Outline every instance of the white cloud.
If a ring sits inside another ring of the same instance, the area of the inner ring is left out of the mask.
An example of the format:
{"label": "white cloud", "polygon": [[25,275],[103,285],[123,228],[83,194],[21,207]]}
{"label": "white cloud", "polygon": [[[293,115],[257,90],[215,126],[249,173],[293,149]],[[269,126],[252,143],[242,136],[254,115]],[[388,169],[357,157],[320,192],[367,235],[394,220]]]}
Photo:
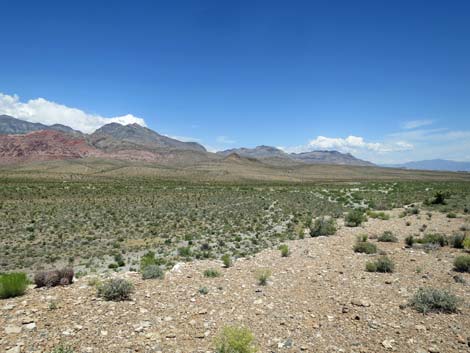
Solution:
{"label": "white cloud", "polygon": [[282,148],[286,151],[291,152],[304,152],[318,150],[334,150],[346,153],[363,153],[367,152],[380,153],[378,154],[393,152],[404,151],[413,149],[413,145],[407,142],[402,140],[391,143],[375,142],[368,142],[362,137],[352,135],[345,138],[337,137],[331,137],[319,136],[312,140],[306,145],[301,146]]}
{"label": "white cloud", "polygon": [[219,136],[216,138],[216,142],[222,144],[232,144],[236,143],[236,141],[226,136]]}
{"label": "white cloud", "polygon": [[31,122],[42,123],[47,125],[58,124],[62,124],[83,132],[89,133],[106,124],[114,122],[125,125],[135,123],[146,127],[144,119],[135,116],[131,114],[113,117],[104,117],[99,115],[87,113],[79,109],[68,107],[64,105],[49,101],[43,98],[32,99],[26,102],[21,102],[17,95],[8,95],[0,93],[0,114],[5,114],[13,117]]}
{"label": "white cloud", "polygon": [[402,128],[408,130],[415,129],[421,127],[427,126],[433,124],[433,121],[431,120],[411,120],[413,121],[408,121],[403,123],[402,126]]}

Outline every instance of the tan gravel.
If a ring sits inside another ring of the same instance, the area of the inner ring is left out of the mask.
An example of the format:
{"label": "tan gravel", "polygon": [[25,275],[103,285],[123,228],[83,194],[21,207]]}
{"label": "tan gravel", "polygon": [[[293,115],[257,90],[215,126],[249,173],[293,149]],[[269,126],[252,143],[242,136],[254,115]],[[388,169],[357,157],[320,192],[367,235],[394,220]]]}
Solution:
{"label": "tan gravel", "polygon": [[[137,273],[127,273],[123,275],[131,279],[136,289],[131,301],[114,303],[97,299],[94,288],[87,286],[87,278],[82,278],[70,286],[47,289],[31,289],[22,297],[0,301],[0,352],[48,352],[61,342],[73,346],[77,352],[213,352],[212,339],[225,324],[240,324],[249,327],[255,334],[261,352],[451,352],[469,352],[470,326],[470,274],[461,274],[468,284],[456,283],[453,278],[452,263],[455,256],[462,252],[448,247],[427,253],[419,249],[405,249],[403,240],[407,235],[418,234],[422,224],[428,224],[427,232],[444,232],[450,235],[464,223],[464,218],[448,219],[442,214],[434,213],[430,221],[425,215],[397,218],[399,210],[393,210],[391,219],[387,221],[370,219],[363,227],[355,228],[342,227],[335,236],[304,239],[288,242],[292,255],[283,259],[277,249],[266,250],[251,258],[237,260],[231,268],[223,269],[220,261],[197,261],[180,265],[162,280],[141,280]],[[400,304],[406,304],[411,295],[422,285],[449,289],[463,300],[458,314],[419,314],[408,307],[400,308]],[[364,269],[366,261],[378,255],[355,254],[352,249],[357,234],[379,235],[385,230],[392,230],[401,240],[397,243],[377,243],[396,263],[395,274],[368,273]],[[267,286],[258,286],[254,273],[261,268],[269,268],[273,274]],[[220,268],[222,276],[218,278],[205,278],[202,272],[209,267]],[[198,294],[199,287],[208,287],[208,295]],[[50,310],[49,302],[57,302],[58,309]]]}

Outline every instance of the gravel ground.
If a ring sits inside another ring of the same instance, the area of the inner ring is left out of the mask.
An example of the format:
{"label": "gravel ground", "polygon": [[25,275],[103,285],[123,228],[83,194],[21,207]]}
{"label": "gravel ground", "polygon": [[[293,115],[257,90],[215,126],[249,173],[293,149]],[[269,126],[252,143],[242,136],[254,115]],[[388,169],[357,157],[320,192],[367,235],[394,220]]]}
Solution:
{"label": "gravel ground", "polygon": [[[29,289],[24,296],[0,301],[0,352],[49,352],[61,342],[73,346],[76,352],[211,352],[214,337],[225,324],[245,325],[254,332],[261,352],[443,352],[470,352],[470,274],[460,274],[468,284],[456,283],[451,262],[461,251],[447,247],[426,253],[421,249],[405,249],[403,240],[407,235],[420,233],[419,228],[427,223],[427,232],[437,231],[450,235],[466,222],[464,218],[448,219],[444,214],[434,213],[430,221],[423,215],[398,218],[399,210],[393,210],[391,219],[386,221],[370,219],[363,227],[353,228],[341,227],[336,236],[313,238],[288,242],[292,255],[282,258],[278,250],[266,250],[250,258],[237,260],[232,268],[222,269],[220,261],[197,261],[179,265],[162,280],[141,280],[137,273],[124,273],[134,284],[136,291],[130,302],[107,302],[96,298],[95,289],[87,285],[89,278],[82,278],[70,286],[47,289]],[[427,286],[449,289],[463,300],[457,314],[420,314],[408,307],[403,307],[418,288]],[[367,261],[380,255],[355,254],[352,249],[357,235],[365,233],[372,237],[390,229],[399,239],[399,243],[376,243],[397,264],[393,274],[367,273],[364,268]],[[261,268],[268,268],[273,272],[267,286],[259,286],[254,274]],[[211,267],[220,269],[222,275],[217,278],[204,278],[202,271]],[[208,295],[199,294],[200,287],[208,287]],[[50,310],[49,302],[57,303],[57,309]]]}

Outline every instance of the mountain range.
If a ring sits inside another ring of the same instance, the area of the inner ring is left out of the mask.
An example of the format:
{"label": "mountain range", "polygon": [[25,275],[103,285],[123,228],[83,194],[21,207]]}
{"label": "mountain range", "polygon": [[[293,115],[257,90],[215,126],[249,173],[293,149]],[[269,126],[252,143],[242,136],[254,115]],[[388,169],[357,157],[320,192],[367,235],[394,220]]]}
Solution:
{"label": "mountain range", "polygon": [[470,172],[470,162],[464,162],[448,160],[440,159],[435,159],[431,160],[414,161],[401,164],[393,164],[381,165],[385,167],[396,168],[411,169],[418,170],[424,170],[447,171],[454,171],[456,172],[461,171]]}
{"label": "mountain range", "polygon": [[0,163],[7,163],[86,158],[93,157],[108,159],[131,160],[136,160],[166,164],[191,165],[218,160],[237,161],[241,158],[272,166],[290,166],[310,164],[330,164],[360,166],[373,166],[373,164],[356,158],[350,154],[345,154],[335,151],[317,151],[301,153],[287,153],[278,148],[267,146],[260,146],[253,148],[241,148],[222,151],[215,153],[208,152],[201,144],[194,142],[184,142],[160,134],[150,129],[137,124],[123,125],[116,123],[111,123],[103,126],[91,134],[85,134],[66,126],[57,124],[49,126],[44,124],[27,122],[7,115],[0,115]]}

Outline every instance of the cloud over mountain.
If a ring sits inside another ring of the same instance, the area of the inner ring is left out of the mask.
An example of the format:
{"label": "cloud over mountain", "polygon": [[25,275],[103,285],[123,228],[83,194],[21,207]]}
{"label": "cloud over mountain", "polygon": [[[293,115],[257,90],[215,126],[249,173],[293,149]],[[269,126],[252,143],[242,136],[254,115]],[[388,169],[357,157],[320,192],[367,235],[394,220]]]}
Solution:
{"label": "cloud over mountain", "polygon": [[144,119],[135,116],[131,114],[113,117],[106,117],[94,114],[87,113],[77,108],[70,107],[40,98],[32,99],[26,102],[22,102],[19,96],[0,93],[0,114],[4,114],[8,115],[31,122],[39,122],[47,125],[60,124],[72,127],[72,128],[89,134],[104,125],[114,122],[125,125],[129,124],[136,123],[142,126],[146,126]]}

